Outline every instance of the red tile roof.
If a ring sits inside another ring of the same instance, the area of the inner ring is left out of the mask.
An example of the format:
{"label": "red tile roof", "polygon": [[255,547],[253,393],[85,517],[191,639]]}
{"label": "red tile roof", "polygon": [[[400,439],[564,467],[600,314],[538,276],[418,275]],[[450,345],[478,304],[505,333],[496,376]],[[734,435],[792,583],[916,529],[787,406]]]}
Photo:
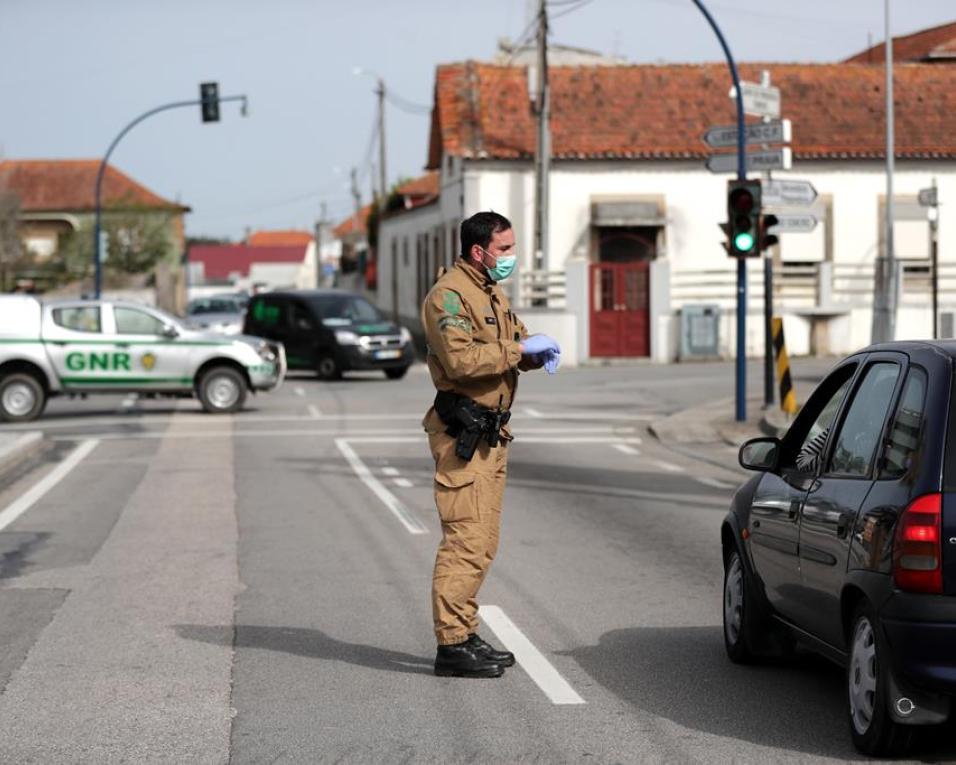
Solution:
{"label": "red tile roof", "polygon": [[[0,160],[0,184],[19,195],[22,210],[26,212],[87,212],[95,210],[95,184],[100,160]],[[103,180],[102,197],[103,207],[140,207],[188,212],[190,208],[158,196],[111,165],[107,165]]]}
{"label": "red tile roof", "polygon": [[[566,159],[628,158],[637,159],[702,159],[710,153],[701,138],[708,126],[735,122],[734,104],[728,96],[730,78],[725,64],[699,65],[652,65],[605,67],[556,67],[549,70],[552,87],[552,149],[555,157]],[[770,70],[773,83],[781,89],[784,116],[793,119],[793,154],[802,159],[843,158],[878,158],[885,155],[883,69],[859,64],[749,64],[741,66],[741,79],[759,81],[761,70]],[[535,122],[528,94],[526,69],[468,62],[437,67],[428,168],[438,168],[443,153],[478,159],[526,159],[534,156]],[[906,158],[956,158],[956,67],[908,64],[896,70],[896,119],[897,155]]]}
{"label": "red tile roof", "polygon": [[354,233],[365,235],[367,232],[367,219],[372,206],[371,204],[367,204],[360,209],[357,215],[354,214],[346,218],[333,229],[333,236],[339,240]]}
{"label": "red tile roof", "polygon": [[306,246],[259,246],[237,245],[195,245],[189,248],[188,258],[191,263],[203,263],[205,279],[224,279],[235,273],[245,276],[249,275],[250,268],[253,263],[299,263],[304,260],[306,253]]}
{"label": "red tile roof", "polygon": [[400,193],[407,196],[418,196],[427,197],[436,196],[439,191],[439,175],[437,171],[430,171],[424,175],[414,179],[407,181],[399,186],[397,190]]}
{"label": "red tile roof", "polygon": [[[910,35],[893,38],[893,46],[894,62],[922,62],[941,61],[956,62],[956,22],[924,30]],[[885,44],[881,42],[847,59],[847,63],[883,64],[885,60]]]}
{"label": "red tile roof", "polygon": [[296,230],[260,230],[252,233],[247,240],[247,244],[251,246],[307,246],[313,242],[314,237],[312,232]]}

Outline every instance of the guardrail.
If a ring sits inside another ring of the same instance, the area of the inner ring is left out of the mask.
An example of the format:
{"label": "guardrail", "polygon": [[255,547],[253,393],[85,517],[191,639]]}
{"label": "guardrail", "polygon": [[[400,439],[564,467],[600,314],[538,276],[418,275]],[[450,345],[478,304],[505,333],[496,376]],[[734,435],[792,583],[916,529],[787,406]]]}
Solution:
{"label": "guardrail", "polygon": [[566,305],[566,276],[563,270],[528,270],[519,272],[519,280],[517,301],[518,307],[543,307],[555,309],[563,309]]}

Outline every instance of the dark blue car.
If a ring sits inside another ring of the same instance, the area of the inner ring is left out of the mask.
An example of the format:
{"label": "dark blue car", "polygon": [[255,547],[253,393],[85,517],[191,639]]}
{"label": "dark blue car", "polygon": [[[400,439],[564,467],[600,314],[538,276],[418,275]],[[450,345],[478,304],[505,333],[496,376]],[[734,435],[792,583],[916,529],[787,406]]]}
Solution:
{"label": "dark blue car", "polygon": [[943,342],[899,342],[870,347],[843,360],[821,382],[782,438],[756,438],[741,446],[740,464],[759,473],[739,489],[721,531],[725,569],[724,631],[727,653],[734,662],[787,654],[798,642],[846,667],[846,709],[853,742],[862,753],[878,756],[903,753],[916,726],[941,723],[948,718],[956,685],[956,426],[954,388],[955,341]]}

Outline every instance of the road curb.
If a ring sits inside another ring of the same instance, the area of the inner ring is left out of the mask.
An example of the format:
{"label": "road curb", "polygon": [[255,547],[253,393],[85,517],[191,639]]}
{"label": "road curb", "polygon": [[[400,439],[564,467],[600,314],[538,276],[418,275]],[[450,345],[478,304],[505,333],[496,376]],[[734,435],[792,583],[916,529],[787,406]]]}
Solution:
{"label": "road curb", "polygon": [[27,460],[40,453],[44,448],[45,444],[42,431],[29,431],[14,437],[6,437],[0,436],[0,474],[6,473],[14,468],[22,462]]}

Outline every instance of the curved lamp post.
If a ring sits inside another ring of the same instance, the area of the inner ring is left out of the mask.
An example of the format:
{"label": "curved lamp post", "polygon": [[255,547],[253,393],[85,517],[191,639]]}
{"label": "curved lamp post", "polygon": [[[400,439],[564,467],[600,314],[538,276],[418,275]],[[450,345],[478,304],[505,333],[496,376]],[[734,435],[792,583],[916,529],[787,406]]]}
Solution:
{"label": "curved lamp post", "polygon": [[[120,140],[135,126],[149,117],[161,112],[177,108],[200,105],[204,103],[203,99],[168,103],[154,108],[142,114],[132,121],[114,138],[100,164],[97,173],[95,189],[94,261],[95,278],[94,293],[95,298],[99,300],[101,293],[102,271],[101,265],[101,225],[102,211],[101,207],[102,183],[109,158]],[[218,102],[242,101],[241,113],[245,117],[248,112],[248,100],[246,95],[217,97]]]}

